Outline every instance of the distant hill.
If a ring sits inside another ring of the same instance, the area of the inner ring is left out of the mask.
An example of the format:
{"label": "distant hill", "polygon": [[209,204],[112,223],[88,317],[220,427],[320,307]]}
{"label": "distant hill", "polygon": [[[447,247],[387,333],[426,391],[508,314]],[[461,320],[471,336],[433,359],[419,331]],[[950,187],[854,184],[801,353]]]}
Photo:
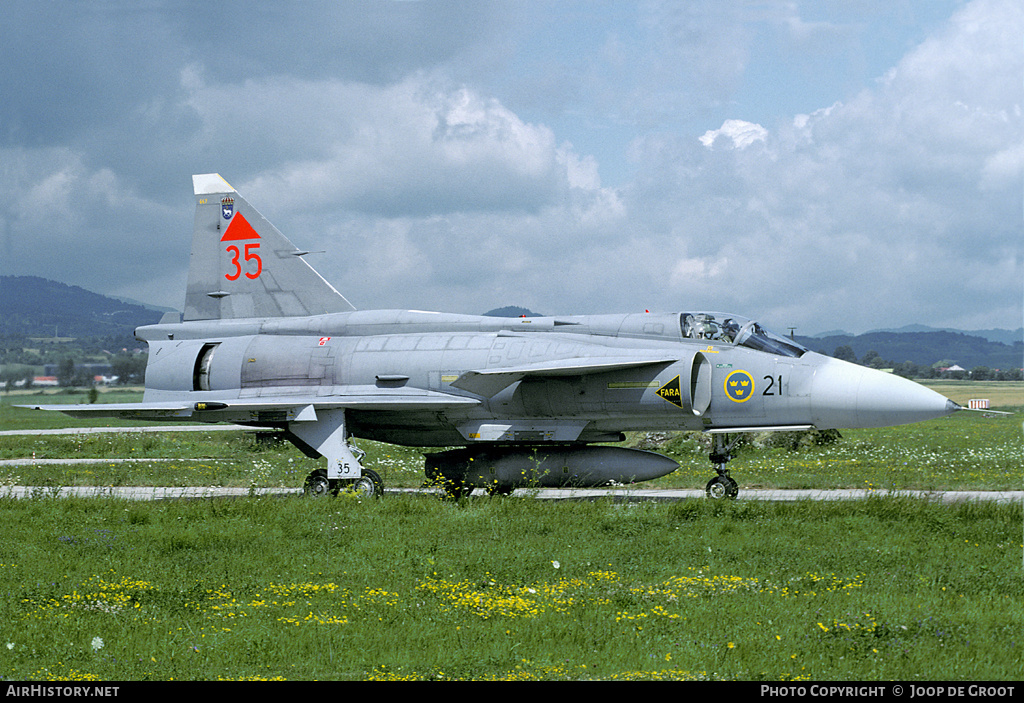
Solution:
{"label": "distant hill", "polygon": [[484,316],[501,317],[542,317],[542,314],[533,312],[525,308],[513,306],[506,306],[483,313]]}
{"label": "distant hill", "polygon": [[0,276],[0,336],[17,337],[83,337],[133,334],[137,326],[157,323],[162,315],[160,311],[108,297],[77,287],[33,276]]}
{"label": "distant hill", "polygon": [[[877,329],[871,330],[863,334],[869,334],[881,332],[907,333],[930,332],[947,332],[963,334],[979,337],[995,342],[999,342],[1011,346],[1016,342],[1024,340],[1024,328],[1018,328],[1014,330],[1001,328],[974,330],[963,330],[952,328],[936,328],[924,325],[911,324],[896,328]],[[823,339],[829,337],[845,336],[852,337],[857,335],[841,330],[832,330],[812,335],[811,339]]]}
{"label": "distant hill", "polygon": [[[1019,328],[1015,330],[1003,329],[963,330],[951,328],[936,328],[923,325],[912,324],[898,328],[870,330],[867,334],[879,332],[910,333],[943,332],[948,332],[983,338],[993,342],[997,342],[1011,346],[1016,342],[1024,340],[1024,328]],[[819,338],[824,335],[815,335]]]}
{"label": "distant hill", "polygon": [[[1024,340],[1024,328],[1019,328],[1015,330],[998,328],[977,330],[963,330],[952,328],[936,328],[924,325],[911,324],[898,328],[891,328],[870,330],[863,334],[869,334],[886,332],[899,333],[948,332],[978,337],[1012,346],[1016,342]],[[844,336],[851,337],[858,336],[843,330],[833,330],[820,333],[811,336],[812,339],[820,339]]]}
{"label": "distant hill", "polygon": [[875,351],[884,359],[898,364],[909,361],[921,366],[929,366],[941,360],[949,360],[968,370],[977,366],[986,366],[993,369],[1005,369],[1021,368],[1024,363],[1024,342],[1018,340],[1010,344],[991,340],[977,334],[957,331],[934,331],[920,332],[898,331],[876,331],[859,335],[839,334],[832,333],[826,336],[807,337],[796,336],[796,340],[810,349],[832,355],[839,346],[851,346],[859,360],[869,351]]}

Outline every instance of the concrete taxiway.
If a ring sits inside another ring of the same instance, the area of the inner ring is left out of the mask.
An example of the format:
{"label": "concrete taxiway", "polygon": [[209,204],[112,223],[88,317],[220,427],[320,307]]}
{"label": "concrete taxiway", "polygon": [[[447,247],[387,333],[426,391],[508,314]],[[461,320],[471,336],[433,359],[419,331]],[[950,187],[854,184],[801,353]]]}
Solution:
{"label": "concrete taxiway", "polygon": [[[254,495],[299,495],[303,488],[181,487],[90,487],[76,486],[58,487],[0,486],[0,497],[24,498],[38,496],[79,497],[110,497],[131,500],[151,500],[242,497]],[[782,501],[821,500],[860,500],[872,497],[904,497],[925,499],[945,503],[956,503],[968,501],[991,501],[999,503],[1024,502],[1024,491],[883,491],[866,489],[794,490],[750,489],[741,488],[738,500]],[[658,489],[629,487],[625,488],[551,489],[517,489],[512,495],[546,500],[595,500],[607,498],[622,502],[673,501],[705,498],[704,489]],[[0,431],[0,435],[79,434],[141,432],[253,431],[260,429],[236,425],[211,425],[198,425],[127,427],[93,427],[44,430],[16,430]],[[25,458],[0,460],[0,467],[6,466],[178,461],[182,459],[138,458],[49,459]],[[408,488],[387,488],[385,494],[417,493],[422,494],[440,494],[436,489]]]}
{"label": "concrete taxiway", "polygon": [[[207,498],[237,498],[251,496],[289,496],[302,494],[302,488],[186,487],[137,487],[121,486],[103,487],[69,486],[60,487],[4,486],[0,488],[0,498],[63,497],[101,497],[134,500],[200,499]],[[872,497],[905,497],[948,503],[979,501],[1003,503],[1024,502],[1024,491],[876,491],[860,489],[800,490],[741,489],[738,501],[750,500],[788,502],[807,500],[821,501],[860,500]],[[529,497],[541,500],[588,500],[611,499],[617,502],[679,501],[705,498],[704,491],[699,489],[598,488],[580,489],[565,488],[561,489],[517,489],[512,496]],[[440,495],[440,490],[417,488],[388,488],[385,495],[409,494]]]}

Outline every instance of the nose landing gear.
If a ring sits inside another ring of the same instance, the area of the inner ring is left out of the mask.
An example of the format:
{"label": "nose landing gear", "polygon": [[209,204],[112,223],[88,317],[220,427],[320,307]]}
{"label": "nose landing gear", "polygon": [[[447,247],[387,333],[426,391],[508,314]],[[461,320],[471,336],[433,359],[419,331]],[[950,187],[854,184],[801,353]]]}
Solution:
{"label": "nose landing gear", "polygon": [[738,494],[738,486],[735,480],[731,478],[726,465],[733,457],[729,452],[735,445],[738,438],[727,444],[728,436],[724,434],[715,434],[715,442],[713,451],[709,456],[710,461],[714,464],[717,475],[706,484],[706,496],[710,499],[716,500],[727,499],[735,499]]}

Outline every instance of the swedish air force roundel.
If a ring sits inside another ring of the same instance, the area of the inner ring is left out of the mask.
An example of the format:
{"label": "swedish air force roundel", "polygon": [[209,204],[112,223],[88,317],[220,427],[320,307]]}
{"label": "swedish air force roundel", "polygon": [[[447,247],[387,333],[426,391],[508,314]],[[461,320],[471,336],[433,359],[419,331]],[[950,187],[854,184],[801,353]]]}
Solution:
{"label": "swedish air force roundel", "polygon": [[745,402],[752,396],[754,389],[754,380],[748,372],[741,370],[737,370],[730,373],[725,379],[724,388],[727,397],[731,400],[737,402]]}

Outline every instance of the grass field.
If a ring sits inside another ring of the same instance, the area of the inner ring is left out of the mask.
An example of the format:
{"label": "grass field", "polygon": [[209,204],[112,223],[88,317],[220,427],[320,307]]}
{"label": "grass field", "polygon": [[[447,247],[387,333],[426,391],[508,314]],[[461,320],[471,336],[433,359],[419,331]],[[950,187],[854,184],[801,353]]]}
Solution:
{"label": "grass field", "polygon": [[455,503],[408,495],[375,501],[281,498],[143,503],[78,499],[0,500],[3,542],[0,552],[0,676],[16,680],[270,679],[429,680],[671,679],[676,680],[1019,680],[1019,654],[1024,623],[1020,505],[967,504],[953,507],[909,499],[882,498],[834,504],[709,503],[705,501],[621,506],[610,502],[552,503],[519,499],[470,499]]}
{"label": "grass field", "polygon": [[[363,680],[1019,680],[1021,639],[1024,634],[1024,515],[1020,504],[971,503],[948,505],[888,495],[888,488],[1022,488],[1021,416],[958,415],[895,429],[849,431],[835,444],[775,446],[766,437],[752,436],[729,467],[742,486],[877,487],[879,496],[860,501],[787,503],[683,501],[674,503],[544,502],[522,497],[445,500],[423,495],[392,495],[381,501],[292,497],[144,502],[59,498],[46,489],[27,500],[0,499],[0,677],[11,680],[324,679]],[[30,485],[181,485],[298,486],[315,463],[285,444],[264,443],[245,432],[0,436],[0,458],[94,457],[95,462],[66,466],[0,466],[0,483]],[[683,434],[657,438],[660,449],[680,461],[681,470],[648,486],[701,487],[711,473],[700,439]],[[389,486],[419,485],[423,477],[419,450],[362,442]],[[0,407],[0,430],[78,423],[63,416],[11,409],[7,397]],[[131,464],[103,460],[126,457],[143,459]]]}
{"label": "grass field", "polygon": [[923,380],[919,382],[964,406],[973,398],[980,398],[989,399],[993,409],[1024,408],[1024,382],[932,380]]}

